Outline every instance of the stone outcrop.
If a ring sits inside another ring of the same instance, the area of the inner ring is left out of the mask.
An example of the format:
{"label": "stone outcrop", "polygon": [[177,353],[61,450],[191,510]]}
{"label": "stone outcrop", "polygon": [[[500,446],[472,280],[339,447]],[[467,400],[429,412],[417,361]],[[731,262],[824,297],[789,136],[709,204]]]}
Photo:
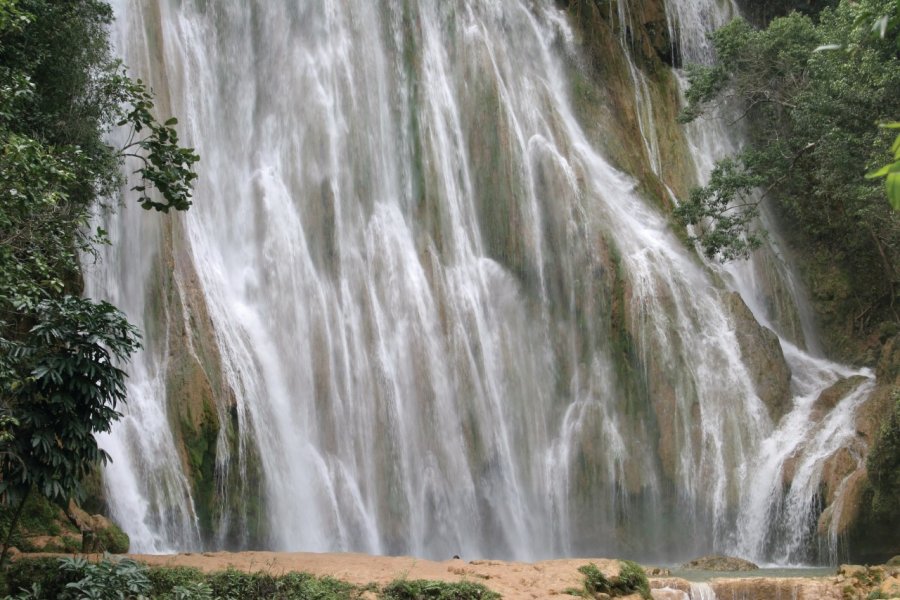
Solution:
{"label": "stone outcrop", "polygon": [[735,332],[744,363],[746,364],[755,385],[757,393],[766,406],[773,421],[777,422],[790,408],[790,370],[787,364],[777,334],[758,323],[752,313],[738,293],[733,292],[728,295],[727,306],[735,323]]}
{"label": "stone outcrop", "polygon": [[70,501],[66,511],[66,515],[72,524],[76,526],[82,534],[81,551],[87,553],[108,552],[114,554],[123,554],[128,552],[130,544],[128,536],[114,523],[102,515],[90,515],[74,503],[74,501]]}
{"label": "stone outcrop", "polygon": [[683,564],[681,568],[691,570],[699,570],[719,572],[728,572],[751,571],[759,569],[758,565],[746,560],[734,557],[719,555],[709,555],[692,560],[687,563]]}

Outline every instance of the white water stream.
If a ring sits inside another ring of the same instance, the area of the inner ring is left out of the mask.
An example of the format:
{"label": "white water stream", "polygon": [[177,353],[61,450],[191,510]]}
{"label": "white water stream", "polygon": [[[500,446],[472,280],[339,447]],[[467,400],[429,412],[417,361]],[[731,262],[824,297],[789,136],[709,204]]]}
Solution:
{"label": "white water stream", "polygon": [[[674,561],[717,548],[764,561],[805,561],[810,517],[824,459],[851,436],[853,413],[870,385],[856,389],[821,423],[809,416],[818,391],[854,372],[798,350],[815,347],[811,327],[795,336],[780,311],[767,310],[761,279],[791,280],[777,251],[748,265],[724,268],[705,264],[676,238],[665,216],[637,193],[635,183],[593,148],[573,114],[560,48],[576,52],[566,16],[549,0],[374,2],[370,0],[116,0],[116,43],[128,65],[155,88],[162,111],[180,116],[182,137],[202,156],[195,206],[169,223],[128,205],[107,224],[114,242],[101,265],[91,268],[88,293],[110,298],[147,332],[147,348],[132,365],[127,416],[102,443],[115,460],[105,477],[112,513],[132,537],[132,549],[147,552],[232,547],[527,559],[582,554]],[[173,431],[178,422],[171,357],[176,351],[201,363],[220,397],[213,412],[223,426],[215,447],[216,506],[208,532]],[[778,424],[772,422],[743,360],[726,297],[737,289],[759,320],[779,333],[793,376],[794,409]],[[708,60],[705,32],[732,14],[713,0],[677,0],[669,5],[669,23],[686,60]],[[717,156],[731,150],[728,131],[709,121],[687,131],[701,179]],[[656,173],[660,168],[651,109],[641,107],[641,134]],[[792,454],[798,462],[793,486],[782,491],[778,472]],[[652,101],[639,69],[629,60],[637,103]]]}

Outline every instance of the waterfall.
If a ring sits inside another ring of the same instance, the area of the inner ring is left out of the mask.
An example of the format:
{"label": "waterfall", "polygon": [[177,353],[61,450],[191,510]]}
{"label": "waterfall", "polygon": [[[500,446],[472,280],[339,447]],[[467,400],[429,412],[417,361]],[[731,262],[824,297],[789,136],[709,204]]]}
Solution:
{"label": "waterfall", "polygon": [[689,600],[717,600],[717,596],[715,592],[708,583],[696,582],[691,582],[690,587]]}
{"label": "waterfall", "polygon": [[[603,554],[669,561],[720,548],[771,561],[802,561],[807,538],[789,539],[790,519],[809,520],[825,456],[851,436],[853,412],[871,385],[861,382],[823,423],[810,418],[819,391],[855,371],[807,354],[812,344],[755,295],[761,272],[788,291],[790,307],[804,302],[777,247],[748,265],[725,268],[705,263],[673,233],[668,218],[588,137],[574,112],[567,58],[579,52],[568,17],[551,0],[445,1],[297,0],[116,0],[115,44],[130,67],[154,88],[161,111],[180,116],[180,133],[203,157],[193,207],[187,214],[161,219],[126,204],[106,220],[112,243],[100,264],[89,268],[87,293],[115,301],[146,333],[146,347],[132,364],[126,417],[100,443],[115,459],[104,475],[109,505],[138,552],[241,548],[530,559],[579,554]],[[744,303],[760,322],[778,333],[792,374],[793,405],[782,419],[773,418],[741,350]],[[707,31],[732,13],[713,0],[680,0],[667,5],[669,27],[683,58],[701,60]],[[644,147],[655,176],[661,173],[650,89],[622,39]],[[685,133],[701,181],[730,134],[702,124]],[[795,482],[785,495],[767,488],[789,457],[797,461]]]}

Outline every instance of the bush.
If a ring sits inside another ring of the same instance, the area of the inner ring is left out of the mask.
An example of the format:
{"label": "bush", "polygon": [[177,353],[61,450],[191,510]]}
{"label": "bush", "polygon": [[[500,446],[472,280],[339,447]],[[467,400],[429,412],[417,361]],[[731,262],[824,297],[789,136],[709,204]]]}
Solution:
{"label": "bush", "polygon": [[214,598],[225,600],[254,600],[258,599],[289,600],[297,599],[336,600],[348,599],[356,596],[357,588],[350,584],[327,577],[321,578],[305,573],[289,573],[278,577],[268,573],[246,573],[233,569],[209,575],[206,580],[210,587]]}
{"label": "bush", "polygon": [[213,593],[210,585],[203,582],[191,582],[181,586],[176,586],[171,592],[170,597],[174,600],[213,600]]}
{"label": "bush", "polygon": [[147,576],[150,581],[153,595],[163,595],[173,593],[175,589],[180,587],[184,588],[196,583],[205,582],[205,576],[199,569],[184,567],[152,567],[147,570]]}
{"label": "bush", "polygon": [[73,600],[111,598],[139,598],[148,595],[152,589],[146,567],[130,559],[112,560],[105,559],[97,563],[93,563],[84,558],[59,559],[59,570],[70,574],[77,580],[66,585],[64,591],[58,595],[59,600]]}
{"label": "bush", "polygon": [[62,596],[67,584],[77,581],[77,577],[72,572],[65,572],[60,569],[59,558],[49,558],[20,559],[11,563],[6,571],[6,594],[18,594],[24,590],[31,590],[36,584],[45,598],[58,598]]}
{"label": "bush", "polygon": [[643,569],[637,564],[631,561],[622,561],[619,576],[609,578],[604,575],[595,564],[591,563],[578,568],[585,577],[584,588],[587,596],[594,596],[598,594],[607,594],[612,597],[619,597],[637,593],[646,600],[651,600],[649,582]]}
{"label": "bush", "polygon": [[[83,598],[122,599],[152,598],[158,600],[344,600],[359,597],[361,590],[351,584],[326,577],[320,578],[304,573],[293,573],[277,576],[267,573],[245,573],[233,569],[208,575],[196,569],[183,567],[148,567],[129,559],[107,559],[94,563],[82,558],[18,560],[10,567],[7,576],[7,599],[26,600],[50,599],[57,600],[79,600]],[[414,597],[452,599],[491,599],[499,597],[491,593],[465,593],[466,584],[446,584],[451,588],[464,590],[455,594],[419,596]]]}
{"label": "bush", "polygon": [[468,581],[450,582],[423,580],[410,580],[400,579],[388,584],[382,591],[381,597],[387,600],[492,600],[499,599],[500,595],[488,589],[484,585]]}

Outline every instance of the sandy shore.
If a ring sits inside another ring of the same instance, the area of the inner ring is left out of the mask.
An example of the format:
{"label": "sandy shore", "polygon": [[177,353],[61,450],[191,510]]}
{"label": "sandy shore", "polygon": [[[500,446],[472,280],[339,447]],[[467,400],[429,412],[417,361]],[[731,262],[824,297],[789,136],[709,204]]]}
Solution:
{"label": "sandy shore", "polygon": [[360,585],[371,583],[382,585],[399,578],[453,581],[468,580],[482,583],[501,594],[505,599],[531,599],[561,596],[567,588],[582,588],[584,577],[576,569],[592,561],[606,574],[617,574],[619,569],[617,561],[604,559],[563,559],[529,563],[510,562],[491,560],[452,560],[437,562],[409,557],[385,557],[356,554],[279,553],[271,552],[205,552],[166,556],[144,555],[130,555],[135,559],[151,565],[195,567],[207,572],[224,570],[230,567],[245,571],[263,571],[278,575],[293,571],[307,572],[319,576],[328,576]]}

